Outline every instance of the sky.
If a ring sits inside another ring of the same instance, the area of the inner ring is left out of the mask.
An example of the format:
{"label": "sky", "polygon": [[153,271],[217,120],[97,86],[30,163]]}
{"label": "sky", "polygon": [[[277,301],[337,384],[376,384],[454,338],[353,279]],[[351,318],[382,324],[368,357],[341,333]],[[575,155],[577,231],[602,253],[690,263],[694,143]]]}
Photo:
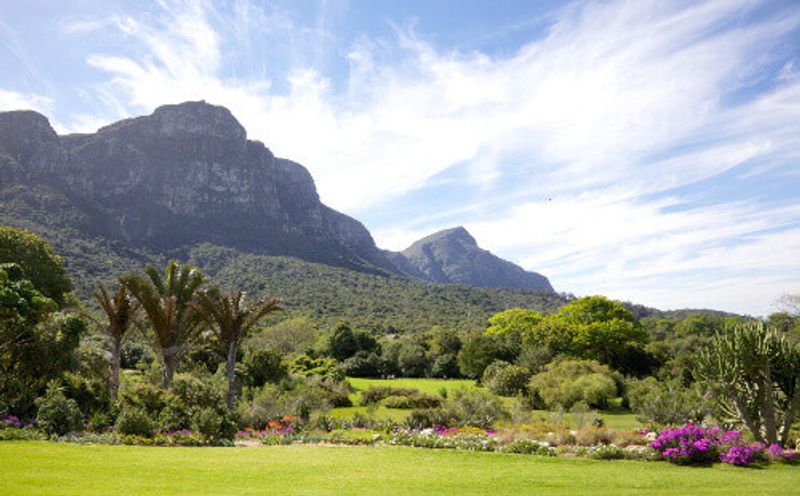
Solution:
{"label": "sky", "polygon": [[302,163],[311,171],[323,202],[364,222],[382,248],[398,250],[434,231],[462,224],[491,252],[549,277],[556,290],[581,295],[599,294],[662,308],[712,308],[762,316],[776,310],[773,302],[784,293],[800,293],[800,5],[796,1],[654,0],[583,2],[477,0],[228,1],[0,0],[0,110],[31,108],[46,114],[59,133],[89,132],[119,119],[152,112],[159,105],[199,99],[228,107],[248,131],[248,138],[263,141],[275,154]]}

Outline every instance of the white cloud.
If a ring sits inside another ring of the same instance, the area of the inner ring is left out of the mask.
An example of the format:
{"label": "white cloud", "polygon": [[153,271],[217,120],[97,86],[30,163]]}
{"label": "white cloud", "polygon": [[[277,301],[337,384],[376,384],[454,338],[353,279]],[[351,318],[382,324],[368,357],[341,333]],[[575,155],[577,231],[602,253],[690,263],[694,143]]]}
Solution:
{"label": "white cloud", "polygon": [[[164,16],[156,21],[129,17],[115,19],[116,28],[140,43],[138,55],[97,53],[88,58],[88,63],[112,76],[99,90],[139,112],[179,100],[202,99],[229,107],[254,138],[262,140],[278,154],[299,161],[312,171],[324,202],[356,215],[425,186],[436,175],[463,165],[464,185],[482,184],[484,194],[471,205],[455,205],[448,213],[428,212],[421,218],[379,227],[377,241],[396,248],[453,219],[462,219],[484,244],[552,277],[558,288],[607,293],[660,305],[713,304],[750,310],[765,309],[764,297],[747,304],[748,290],[760,284],[768,294],[784,286],[780,275],[797,269],[799,261],[787,250],[781,262],[756,260],[773,242],[796,248],[797,230],[766,231],[800,218],[797,211],[743,201],[682,210],[666,209],[665,201],[641,198],[717,176],[746,163],[759,162],[758,174],[789,167],[800,158],[800,84],[794,76],[793,61],[782,60],[786,36],[800,25],[800,12],[791,9],[746,23],[737,21],[755,6],[750,1],[652,2],[575,3],[559,12],[546,35],[503,57],[476,52],[442,51],[407,28],[396,28],[396,40],[359,38],[345,51],[350,73],[343,90],[330,79],[321,60],[334,52],[326,46],[340,41],[325,19],[308,26],[281,11],[266,12],[238,2],[231,22],[209,2],[164,2]],[[229,44],[234,39],[247,53],[247,59],[272,61],[271,42],[288,43],[280,48],[293,54],[286,73],[265,73],[257,78],[231,76],[226,63],[242,61]],[[509,155],[516,156],[518,179],[512,191],[501,190]],[[519,204],[526,190],[555,198],[553,202]],[[767,78],[776,85],[752,87],[767,66],[782,67]],[[484,200],[493,206],[491,220],[480,212]],[[731,241],[749,240],[731,248]]]}

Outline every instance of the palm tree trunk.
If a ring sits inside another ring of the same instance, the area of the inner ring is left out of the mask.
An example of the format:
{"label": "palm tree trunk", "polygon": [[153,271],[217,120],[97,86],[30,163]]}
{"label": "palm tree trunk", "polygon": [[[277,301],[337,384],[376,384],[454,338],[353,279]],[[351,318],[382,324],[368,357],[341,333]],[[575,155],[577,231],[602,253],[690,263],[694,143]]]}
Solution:
{"label": "palm tree trunk", "polygon": [[120,377],[121,353],[122,341],[121,337],[113,337],[111,355],[112,363],[111,386],[111,395],[112,401],[116,402],[120,384]]}
{"label": "palm tree trunk", "polygon": [[233,410],[233,405],[235,393],[235,375],[236,353],[237,351],[235,342],[231,342],[228,346],[226,368],[228,384],[228,388],[226,396],[226,405],[229,412]]}
{"label": "palm tree trunk", "polygon": [[163,358],[162,385],[164,389],[169,389],[171,385],[177,365],[177,361],[174,356],[165,357]]}

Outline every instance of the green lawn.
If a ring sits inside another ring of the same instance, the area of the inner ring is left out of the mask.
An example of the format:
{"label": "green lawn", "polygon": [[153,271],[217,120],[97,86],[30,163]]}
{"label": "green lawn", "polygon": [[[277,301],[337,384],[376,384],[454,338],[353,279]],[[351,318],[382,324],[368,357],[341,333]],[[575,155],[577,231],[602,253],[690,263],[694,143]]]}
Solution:
{"label": "green lawn", "polygon": [[456,389],[465,388],[473,388],[477,387],[475,381],[467,379],[427,379],[409,378],[387,379],[379,379],[357,378],[347,377],[350,384],[359,390],[363,391],[372,387],[388,387],[417,389],[427,394],[438,395],[442,388],[446,389],[450,392]]}
{"label": "green lawn", "polygon": [[[440,390],[444,388],[449,392],[462,388],[474,388],[478,387],[473,380],[458,380],[402,378],[389,380],[385,379],[370,379],[349,377],[348,380],[352,386],[361,391],[374,387],[382,386],[417,389],[428,394],[438,395]],[[606,426],[618,430],[634,430],[645,426],[636,419],[634,414],[624,411],[600,411],[598,416],[603,420]],[[368,417],[367,407],[359,406],[359,393],[353,393],[350,398],[355,406],[351,407],[332,409],[331,416],[339,418],[350,418],[357,413]],[[408,416],[411,410],[402,410],[379,407],[373,411],[374,417],[380,419],[389,419],[400,422]],[[533,418],[548,420],[551,416],[550,411],[533,411]],[[569,427],[574,427],[573,415],[569,413],[564,413],[561,420]],[[514,398],[503,398],[509,408],[513,402]]]}
{"label": "green lawn", "polygon": [[442,495],[573,495],[582,494],[713,495],[779,495],[800,494],[800,468],[780,465],[762,469],[744,469],[727,466],[707,468],[685,468],[665,463],[548,458],[492,453],[475,453],[387,447],[368,448],[301,446],[246,448],[158,448],[59,444],[43,442],[0,442],[0,494],[17,496],[38,495],[257,495],[361,495],[365,494]]}

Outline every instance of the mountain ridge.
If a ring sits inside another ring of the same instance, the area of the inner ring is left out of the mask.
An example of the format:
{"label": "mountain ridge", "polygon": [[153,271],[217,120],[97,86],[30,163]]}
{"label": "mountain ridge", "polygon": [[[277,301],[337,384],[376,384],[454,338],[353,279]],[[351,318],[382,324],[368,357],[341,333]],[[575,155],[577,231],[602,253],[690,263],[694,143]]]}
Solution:
{"label": "mountain ridge", "polygon": [[[289,256],[367,273],[410,277],[435,282],[553,291],[549,283],[537,285],[520,283],[519,268],[510,262],[478,255],[485,252],[463,228],[471,246],[453,251],[441,250],[426,263],[413,253],[379,250],[367,228],[358,221],[321,203],[313,178],[305,167],[290,160],[276,157],[262,142],[248,139],[246,130],[227,108],[199,101],[160,106],[148,115],[132,117],[104,126],[94,133],[58,135],[45,116],[33,111],[0,112],[0,197],[14,206],[0,214],[0,221],[71,229],[141,251],[186,254],[191,246],[206,242],[260,255]],[[487,267],[468,266],[487,262]],[[486,271],[498,271],[493,278]],[[505,281],[504,275],[517,276]],[[51,210],[52,216],[40,214]]]}

